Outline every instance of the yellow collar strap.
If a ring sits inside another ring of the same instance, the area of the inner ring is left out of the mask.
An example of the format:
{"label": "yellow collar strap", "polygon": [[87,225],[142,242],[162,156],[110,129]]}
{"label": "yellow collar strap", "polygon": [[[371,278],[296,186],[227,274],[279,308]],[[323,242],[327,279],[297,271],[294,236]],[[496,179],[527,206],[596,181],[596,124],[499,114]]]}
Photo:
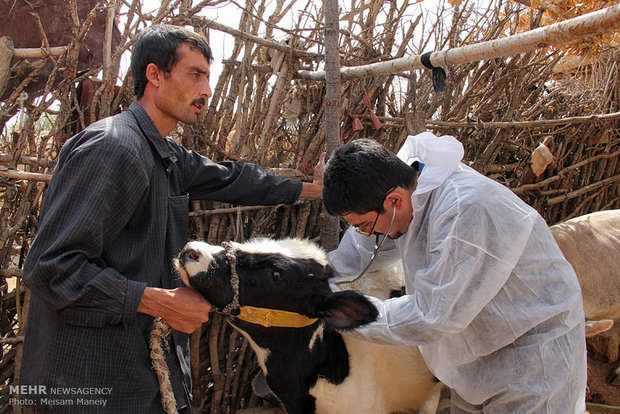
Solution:
{"label": "yellow collar strap", "polygon": [[267,327],[280,327],[299,328],[309,326],[316,322],[319,318],[310,318],[304,315],[297,313],[281,310],[254,307],[250,306],[241,306],[239,309],[240,313],[236,316],[236,318],[250,323],[257,324]]}

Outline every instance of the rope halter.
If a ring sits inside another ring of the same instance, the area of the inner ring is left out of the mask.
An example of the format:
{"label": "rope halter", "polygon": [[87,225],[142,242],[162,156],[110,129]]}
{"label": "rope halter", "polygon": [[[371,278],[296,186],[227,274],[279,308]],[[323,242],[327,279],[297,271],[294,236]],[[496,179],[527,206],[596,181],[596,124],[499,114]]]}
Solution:
{"label": "rope halter", "polygon": [[233,300],[224,307],[217,312],[227,315],[234,316],[231,311],[240,309],[239,298],[239,277],[236,268],[236,258],[233,247],[229,242],[223,242],[222,245],[225,249],[226,253],[226,257],[229,263],[231,271],[231,276],[230,281],[233,292]]}

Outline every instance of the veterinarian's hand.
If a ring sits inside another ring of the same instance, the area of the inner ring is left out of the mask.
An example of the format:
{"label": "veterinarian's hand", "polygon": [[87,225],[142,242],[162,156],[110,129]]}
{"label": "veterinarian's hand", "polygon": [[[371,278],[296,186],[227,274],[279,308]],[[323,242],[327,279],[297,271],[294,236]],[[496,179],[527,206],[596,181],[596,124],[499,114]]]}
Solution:
{"label": "veterinarian's hand", "polygon": [[193,289],[184,287],[169,290],[159,288],[147,287],[144,292],[140,303],[138,307],[138,312],[145,313],[156,317],[160,317],[167,322],[169,326],[178,331],[186,333],[192,333],[209,319],[208,314],[215,309],[206,301],[203,296]]}

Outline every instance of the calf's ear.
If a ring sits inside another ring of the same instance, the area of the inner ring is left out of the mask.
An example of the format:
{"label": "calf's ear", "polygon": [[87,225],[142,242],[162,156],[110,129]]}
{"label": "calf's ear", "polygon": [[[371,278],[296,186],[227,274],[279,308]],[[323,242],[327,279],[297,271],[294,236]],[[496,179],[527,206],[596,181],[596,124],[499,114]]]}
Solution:
{"label": "calf's ear", "polygon": [[369,323],[375,321],[378,315],[378,311],[370,301],[362,295],[353,291],[342,291],[333,293],[326,297],[323,302],[319,305],[317,315],[325,321],[330,327],[340,330],[349,330]]}

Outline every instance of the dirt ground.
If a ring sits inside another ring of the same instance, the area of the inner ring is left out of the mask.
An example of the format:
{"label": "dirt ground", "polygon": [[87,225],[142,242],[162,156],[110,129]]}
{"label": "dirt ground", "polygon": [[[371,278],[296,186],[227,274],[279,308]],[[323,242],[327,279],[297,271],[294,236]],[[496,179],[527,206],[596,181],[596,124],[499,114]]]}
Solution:
{"label": "dirt ground", "polygon": [[[620,319],[617,319],[610,330],[586,339],[588,354],[588,379],[587,408],[590,414],[620,414],[620,380],[616,379],[616,384],[612,385],[607,382],[611,373],[620,366]],[[603,406],[610,406],[618,408],[609,408]]]}
{"label": "dirt ground", "polygon": [[[620,386],[610,385],[606,382],[607,377],[614,369],[620,365],[620,360],[614,363],[610,363],[601,360],[593,356],[589,352],[588,357],[588,390],[587,401],[591,404],[587,404],[587,409],[590,414],[620,414]],[[600,404],[618,407],[614,409],[592,405],[595,404]]]}

